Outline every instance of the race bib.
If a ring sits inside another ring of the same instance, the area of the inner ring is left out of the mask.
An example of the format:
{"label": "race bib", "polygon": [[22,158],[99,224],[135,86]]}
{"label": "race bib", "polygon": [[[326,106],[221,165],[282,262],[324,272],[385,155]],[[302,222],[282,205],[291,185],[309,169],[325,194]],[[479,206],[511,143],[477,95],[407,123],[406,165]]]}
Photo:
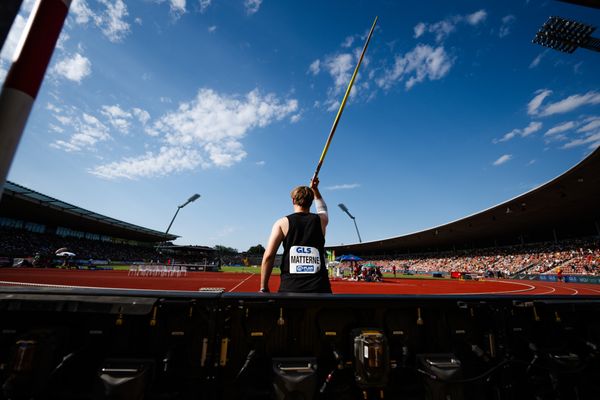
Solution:
{"label": "race bib", "polygon": [[321,264],[319,250],[313,247],[301,246],[293,246],[290,248],[289,259],[289,270],[291,274],[316,274],[321,268],[320,262]]}

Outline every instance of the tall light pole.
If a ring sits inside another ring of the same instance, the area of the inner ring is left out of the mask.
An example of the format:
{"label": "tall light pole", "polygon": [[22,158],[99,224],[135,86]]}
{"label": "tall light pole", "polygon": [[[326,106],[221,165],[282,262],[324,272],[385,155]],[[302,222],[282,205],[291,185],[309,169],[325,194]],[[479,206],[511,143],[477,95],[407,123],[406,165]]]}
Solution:
{"label": "tall light pole", "polygon": [[200,198],[200,195],[198,194],[194,194],[183,204],[178,206],[178,207],[175,214],[172,219],[165,233],[167,235],[179,211],[184,207],[190,203],[193,202],[199,198]]}
{"label": "tall light pole", "polygon": [[338,204],[338,205],[342,211],[346,213],[353,221],[356,229],[359,240],[359,243],[362,243],[361,237],[357,226],[355,217],[351,214],[346,206],[342,203]]}

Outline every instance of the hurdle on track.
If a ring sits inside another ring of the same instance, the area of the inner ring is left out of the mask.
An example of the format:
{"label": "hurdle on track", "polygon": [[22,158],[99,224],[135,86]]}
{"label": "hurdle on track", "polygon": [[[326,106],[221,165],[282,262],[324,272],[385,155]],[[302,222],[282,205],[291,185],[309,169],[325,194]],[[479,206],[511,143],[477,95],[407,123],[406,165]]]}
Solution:
{"label": "hurdle on track", "polygon": [[186,266],[170,265],[148,264],[143,264],[139,265],[134,265],[130,266],[128,273],[129,276],[150,277],[183,277],[187,276],[188,271]]}

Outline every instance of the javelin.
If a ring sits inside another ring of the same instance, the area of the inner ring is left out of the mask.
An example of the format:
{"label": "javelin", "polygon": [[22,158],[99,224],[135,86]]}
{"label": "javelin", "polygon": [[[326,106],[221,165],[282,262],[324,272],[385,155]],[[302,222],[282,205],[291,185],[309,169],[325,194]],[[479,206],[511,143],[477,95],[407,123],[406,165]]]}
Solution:
{"label": "javelin", "polygon": [[359,69],[362,61],[365,54],[378,19],[376,16],[369,33],[358,62],[355,68],[352,76],[347,88],[339,109],[336,116],[319,161],[316,169],[312,179],[313,181],[318,175],[328,150],[346,103]]}

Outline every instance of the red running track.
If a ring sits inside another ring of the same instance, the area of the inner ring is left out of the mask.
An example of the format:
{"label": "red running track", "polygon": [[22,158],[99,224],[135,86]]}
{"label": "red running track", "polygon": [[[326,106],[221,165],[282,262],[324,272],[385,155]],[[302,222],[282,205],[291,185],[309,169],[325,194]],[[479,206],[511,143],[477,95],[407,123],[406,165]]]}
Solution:
{"label": "red running track", "polygon": [[[173,277],[146,277],[129,275],[127,271],[98,271],[51,269],[9,268],[0,270],[0,286],[34,286],[104,288],[179,291],[197,291],[203,288],[221,288],[226,292],[255,292],[259,290],[260,274],[205,272],[189,272],[187,276]],[[600,295],[600,285],[571,283],[511,280],[492,280],[476,281],[421,279],[394,279],[386,278],[382,283],[355,282],[340,280],[331,281],[334,294],[396,294],[407,295],[424,294],[469,295],[473,294],[536,295]],[[279,277],[274,275],[271,279],[271,290],[275,292],[279,285]]]}

